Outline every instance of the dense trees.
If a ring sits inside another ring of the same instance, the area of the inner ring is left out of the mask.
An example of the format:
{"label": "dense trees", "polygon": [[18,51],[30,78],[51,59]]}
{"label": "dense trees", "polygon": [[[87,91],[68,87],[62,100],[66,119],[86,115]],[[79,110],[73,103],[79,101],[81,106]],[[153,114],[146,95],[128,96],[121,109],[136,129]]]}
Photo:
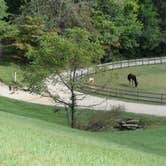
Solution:
{"label": "dense trees", "polygon": [[145,50],[147,49],[152,50],[158,46],[159,44],[160,38],[161,36],[159,26],[159,22],[158,15],[151,0],[141,0],[143,1],[139,1],[140,5],[139,14],[139,19],[143,24],[142,34],[140,38],[140,47]]}
{"label": "dense trees", "polygon": [[17,31],[14,25],[11,25],[10,22],[8,22],[5,20],[8,16],[7,10],[7,6],[4,0],[0,0],[0,39],[9,38],[7,37],[15,36],[17,32]]}
{"label": "dense trees", "polygon": [[20,19],[17,24],[18,33],[17,34],[13,43],[12,44],[15,49],[16,53],[15,59],[19,60],[21,62],[29,62],[29,61],[25,55],[28,51],[30,49],[33,47],[37,47],[38,45],[38,39],[44,32],[44,23],[41,18],[37,17],[26,16],[21,18]]}
{"label": "dense trees", "polygon": [[6,30],[8,25],[3,19],[8,16],[7,12],[7,8],[6,4],[4,0],[0,0],[0,38],[4,37],[5,36]]}
{"label": "dense trees", "polygon": [[49,0],[51,1],[45,0],[31,0],[30,2],[26,4],[23,10],[23,14],[26,15],[36,15],[41,17],[45,20],[48,29],[55,27],[59,28],[59,30],[64,31],[64,29],[69,28],[76,26],[81,27],[85,27],[90,28],[91,24],[90,23],[91,18],[90,17],[90,9],[88,3],[85,1],[78,1],[78,2],[71,0],[63,1],[65,0]]}
{"label": "dense trees", "polygon": [[19,15],[21,12],[21,7],[27,3],[27,2],[31,0],[5,0],[7,4],[8,8],[8,12],[11,14],[15,15]]}
{"label": "dense trees", "polygon": [[102,0],[98,0],[98,2],[94,8],[95,9],[94,14],[94,20],[97,30],[100,32],[101,36],[101,41],[106,47],[106,51],[107,53],[105,58],[115,57],[120,55],[122,50],[127,52],[131,50],[139,45],[137,39],[141,34],[141,30],[142,26],[141,21],[137,20],[138,10],[138,6],[137,2],[132,0],[130,1],[125,1],[107,0],[103,2]]}
{"label": "dense trees", "polygon": [[[113,59],[124,58],[133,58],[139,56],[165,55],[166,49],[165,51],[166,42],[165,29],[166,23],[165,19],[166,13],[166,3],[162,0],[158,1],[158,0],[103,0],[41,0],[18,0],[14,1],[10,0],[6,0],[8,8],[8,12],[12,14],[12,21],[17,22],[17,26],[20,22],[18,20],[27,16],[42,18],[45,24],[44,31],[51,31],[55,28],[59,33],[63,34],[66,28],[70,28],[79,27],[85,29],[93,34],[93,38],[98,38],[103,47],[105,51],[104,59],[102,57],[102,61],[106,62]],[[7,8],[3,0],[0,1],[2,10],[0,11],[1,19],[7,16],[6,12]],[[0,28],[1,34],[5,26],[3,25],[7,23],[1,21]],[[17,40],[23,41],[22,36],[19,40],[17,35]],[[18,26],[19,31],[21,26]],[[30,37],[32,35],[27,35]]]}
{"label": "dense trees", "polygon": [[160,42],[159,46],[157,50],[158,52],[156,53],[161,53],[162,51],[163,55],[166,51],[166,2],[163,0],[153,0],[154,6],[156,7],[158,15],[158,19],[161,21],[159,22],[160,28],[160,32],[162,35],[160,37]]}

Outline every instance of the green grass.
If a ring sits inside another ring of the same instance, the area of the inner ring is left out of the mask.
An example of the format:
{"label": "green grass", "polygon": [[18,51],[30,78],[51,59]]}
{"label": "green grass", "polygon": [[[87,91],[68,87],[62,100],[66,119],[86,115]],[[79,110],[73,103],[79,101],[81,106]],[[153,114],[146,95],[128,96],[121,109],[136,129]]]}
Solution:
{"label": "green grass", "polygon": [[[100,165],[105,166],[162,166],[166,165],[166,160],[165,156],[166,152],[166,117],[159,117],[144,115],[140,115],[129,113],[123,113],[117,118],[135,118],[145,122],[148,126],[148,130],[129,132],[113,132],[109,131],[101,132],[88,132],[71,129],[67,126],[66,114],[63,108],[55,108],[61,111],[54,113],[54,107],[34,104],[10,99],[4,97],[0,97],[0,165],[13,165],[20,166],[39,165],[50,166],[54,165],[61,166],[71,166],[75,165],[84,166],[96,166]],[[166,90],[166,86],[164,82],[166,79],[164,76],[166,65],[152,65],[150,66],[145,66],[128,68],[114,71],[114,80],[113,82],[109,71],[97,77],[97,83],[101,85],[123,87],[130,88],[126,79],[126,73],[131,72],[137,74],[139,81],[139,85],[141,89],[161,91]],[[18,83],[22,85],[22,73],[18,66],[13,64],[4,64],[0,66],[0,79],[4,81],[7,84],[12,84],[14,72],[16,71],[18,76]],[[88,110],[77,110],[77,118],[80,123],[85,124],[96,114],[96,111]],[[148,78],[149,83],[147,85],[145,78]],[[155,79],[151,76],[155,74]],[[117,83],[121,80],[121,84]],[[162,79],[162,82],[157,80]],[[154,84],[153,80],[157,81]],[[115,82],[115,76],[117,80]]]}
{"label": "green grass", "polygon": [[[59,107],[55,107],[43,105],[36,104],[30,103],[25,102],[7,98],[5,97],[0,97],[0,111],[17,115],[31,118],[49,122],[54,123],[65,126],[69,125],[68,124],[66,118],[66,113],[64,109],[64,108]],[[166,128],[166,117],[160,117],[148,115],[135,114],[131,113],[123,112],[116,117],[116,118],[120,119],[135,118],[140,120],[147,124],[148,129]],[[88,123],[98,112],[98,111],[93,110],[88,110],[81,109],[77,110],[76,115],[77,121],[78,121],[83,125]],[[55,113],[54,110],[59,110],[59,111]]]}
{"label": "green grass", "polygon": [[134,89],[136,89],[130,86],[129,87],[129,83],[127,79],[127,75],[130,73],[132,73],[136,75],[139,83],[138,88],[139,89],[141,89],[145,91],[159,92],[161,93],[166,92],[166,64],[158,64],[156,65],[149,65],[132,67],[114,70],[112,71],[108,71],[104,73],[100,73],[94,76],[95,78],[96,85],[99,85],[104,86],[110,88],[117,88]]}
{"label": "green grass", "polygon": [[[61,166],[71,166],[75,165],[84,166],[96,166],[100,165],[105,166],[134,166],[162,166],[166,165],[166,160],[165,156],[166,152],[166,117],[158,117],[143,115],[137,115],[128,113],[124,113],[120,116],[126,117],[141,118],[150,124],[153,124],[150,130],[129,132],[88,132],[71,129],[66,126],[66,121],[64,109],[59,108],[61,111],[57,113],[53,112],[54,108],[47,106],[28,103],[0,97],[0,165],[15,165],[19,166],[39,165],[50,166],[54,165]],[[79,110],[79,114],[81,122],[86,122],[88,118],[89,118],[96,113],[95,111],[85,110]]]}
{"label": "green grass", "polygon": [[17,84],[21,85],[22,83],[23,78],[21,69],[20,68],[18,65],[11,63],[1,63],[0,66],[0,80],[7,84],[13,84],[14,82],[14,73],[17,72]]}
{"label": "green grass", "polygon": [[[114,88],[120,88],[135,89],[129,85],[127,78],[128,73],[134,73],[137,77],[139,82],[138,89],[142,89],[147,91],[162,92],[160,93],[166,92],[166,83],[165,85],[166,79],[166,64],[157,64],[155,65],[148,65],[132,67],[110,71],[102,73],[100,73],[94,76],[96,84],[99,85]],[[22,72],[19,66],[15,64],[11,63],[4,63],[0,64],[0,80],[2,80],[7,84],[13,84],[14,76],[14,72],[17,72],[17,82],[20,86],[21,85],[23,84],[22,80],[23,80]]]}

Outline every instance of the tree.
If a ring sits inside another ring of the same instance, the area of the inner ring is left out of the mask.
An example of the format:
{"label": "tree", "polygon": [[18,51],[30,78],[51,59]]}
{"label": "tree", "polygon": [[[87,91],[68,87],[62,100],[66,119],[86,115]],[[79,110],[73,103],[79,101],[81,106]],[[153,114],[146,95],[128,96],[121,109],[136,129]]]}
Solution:
{"label": "tree", "polygon": [[0,0],[0,19],[2,19],[7,16],[7,12],[5,11],[7,11],[7,7],[5,1],[4,0]]}
{"label": "tree", "polygon": [[[7,23],[6,19],[8,15],[7,10],[7,6],[4,0],[0,0],[0,42],[2,39],[5,40],[3,39],[8,40],[10,38],[11,38],[16,35],[18,31],[17,30],[16,26],[10,23],[9,20]],[[0,43],[1,45],[2,43],[2,42]]]}
{"label": "tree", "polygon": [[159,24],[160,28],[160,32],[162,35],[160,37],[160,44],[158,48],[157,49],[157,54],[161,55],[165,55],[166,51],[166,27],[165,29],[166,25],[166,2],[161,0],[162,1],[157,0],[153,0],[154,6],[157,10],[157,12],[159,15],[158,14],[158,19],[160,20]]}
{"label": "tree", "polygon": [[68,0],[42,0],[31,0],[30,2],[26,4],[23,8],[23,15],[27,15],[43,17],[43,18],[45,21],[48,29],[52,29],[54,27],[58,28],[60,31],[64,31],[67,28],[79,27],[89,29],[91,29],[92,25],[91,14],[89,3],[85,0],[78,1]]}
{"label": "tree", "polygon": [[8,12],[11,14],[15,15],[19,15],[21,12],[21,8],[20,10],[21,6],[25,5],[28,1],[31,1],[29,0],[13,0],[15,1],[11,0],[5,0],[7,4],[8,8]]}
{"label": "tree", "polygon": [[143,24],[142,35],[140,37],[140,42],[139,40],[140,46],[140,48],[144,50],[148,50],[149,51],[154,49],[159,45],[160,41],[161,34],[160,33],[159,24],[158,13],[157,13],[155,8],[152,2],[152,0],[142,0],[140,1],[139,2],[140,6],[139,11],[139,16],[138,14],[139,19],[142,23]]}
{"label": "tree", "polygon": [[38,17],[24,16],[26,17],[21,17],[19,21],[17,21],[18,34],[15,36],[15,40],[13,44],[13,45],[15,48],[17,56],[15,58],[20,61],[23,62],[27,62],[29,61],[25,55],[28,51],[30,47],[36,47],[38,44],[38,39],[44,32],[44,23],[42,19]]}
{"label": "tree", "polygon": [[[78,96],[75,90],[78,88],[77,71],[82,68],[90,66],[92,64],[99,62],[103,52],[98,41],[93,41],[90,34],[86,31],[82,29],[78,28],[72,29],[66,29],[64,36],[59,35],[55,32],[50,32],[43,35],[40,39],[40,44],[38,48],[30,50],[27,55],[29,57],[34,61],[31,64],[28,68],[28,72],[26,72],[25,77],[29,82],[29,87],[33,90],[41,91],[45,90],[49,95],[49,96],[53,98],[55,102],[59,102],[64,104],[68,108],[70,113],[71,127],[74,128],[75,126],[75,115],[77,104]],[[69,96],[67,99],[61,97],[49,90],[48,83],[48,77],[51,81],[55,88],[57,84],[62,84],[67,88],[64,90],[69,92]]]}
{"label": "tree", "polygon": [[4,37],[5,36],[6,36],[5,32],[6,33],[9,26],[9,24],[3,19],[8,16],[6,3],[5,2],[4,0],[0,0],[0,38]]}
{"label": "tree", "polygon": [[98,31],[99,31],[101,35],[100,40],[101,40],[101,44],[104,46],[107,53],[104,61],[108,61],[117,56],[120,56],[120,52],[123,51],[123,54],[139,46],[137,39],[141,34],[142,25],[138,19],[137,20],[138,10],[139,6],[136,0],[122,0],[118,1],[114,0],[109,0],[101,1],[103,0],[98,0],[93,7],[94,9],[93,18],[94,16],[94,22]]}

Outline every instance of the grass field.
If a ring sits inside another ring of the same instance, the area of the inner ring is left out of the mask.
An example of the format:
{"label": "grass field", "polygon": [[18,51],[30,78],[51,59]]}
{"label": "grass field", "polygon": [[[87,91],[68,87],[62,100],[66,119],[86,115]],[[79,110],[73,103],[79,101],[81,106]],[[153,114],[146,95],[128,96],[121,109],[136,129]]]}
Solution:
{"label": "grass field", "polygon": [[134,89],[136,89],[130,86],[129,87],[129,83],[127,79],[127,75],[130,73],[132,73],[136,75],[139,83],[138,85],[138,89],[142,89],[142,90],[155,92],[166,93],[166,64],[158,64],[156,65],[149,65],[132,67],[120,69],[112,71],[108,71],[104,73],[100,73],[94,76],[95,78],[96,85],[107,86],[105,87],[117,88]]}
{"label": "grass field", "polygon": [[[158,92],[162,93],[165,92],[166,94],[166,64],[157,64],[155,65],[149,65],[132,67],[114,70],[112,71],[108,71],[103,73],[99,73],[96,75],[94,75],[95,79],[95,84],[107,87],[116,88],[135,89],[129,85],[127,78],[128,73],[132,73],[136,75],[139,83],[138,88],[139,89],[147,91]],[[22,85],[24,85],[23,80],[23,73],[18,65],[11,63],[3,63],[1,64],[0,65],[0,80],[7,84],[13,84],[14,78],[14,73],[17,72],[17,84]]]}
{"label": "grass field", "polygon": [[[54,165],[61,166],[86,166],[99,166],[123,166],[166,166],[166,160],[165,156],[166,152],[166,118],[125,113],[121,116],[141,118],[149,123],[153,123],[150,130],[129,132],[88,132],[70,129],[66,124],[65,112],[60,108],[61,111],[57,113],[53,112],[54,108],[52,107],[27,103],[0,97],[0,165],[15,165],[20,166],[39,165],[50,166]],[[81,117],[82,121],[86,121],[91,115],[95,114],[95,111],[79,110],[79,114]]]}
{"label": "grass field", "polygon": [[13,84],[14,82],[14,75],[16,71],[17,74],[17,84],[22,85],[22,81],[23,79],[21,70],[19,66],[15,64],[11,63],[1,63],[0,66],[0,80],[7,84]]}

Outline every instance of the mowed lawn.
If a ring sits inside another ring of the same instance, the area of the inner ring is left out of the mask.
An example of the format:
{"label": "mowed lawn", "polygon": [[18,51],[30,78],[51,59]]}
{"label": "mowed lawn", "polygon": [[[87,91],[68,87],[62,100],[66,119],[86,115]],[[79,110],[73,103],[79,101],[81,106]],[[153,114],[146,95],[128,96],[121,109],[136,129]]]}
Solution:
{"label": "mowed lawn", "polygon": [[99,85],[108,87],[113,88],[117,88],[134,89],[136,89],[130,86],[129,85],[129,81],[128,83],[127,77],[129,73],[132,73],[136,75],[138,80],[138,89],[142,89],[142,90],[155,92],[166,93],[166,64],[158,64],[156,65],[148,65],[132,67],[114,70],[113,71],[109,71],[102,73],[100,73],[94,76],[95,78],[96,85]]}
{"label": "mowed lawn", "polygon": [[[105,132],[88,132],[69,128],[66,123],[65,112],[59,107],[60,112],[54,114],[53,107],[27,103],[5,98],[0,98],[0,165],[15,165],[20,166],[39,165],[50,166],[54,165],[61,166],[108,166],[161,166],[166,166],[166,160],[165,156],[166,152],[166,118],[157,117],[124,113],[124,116],[130,116],[144,119],[150,123],[156,124],[155,127],[148,130],[124,132],[113,132],[109,131]],[[81,118],[84,120],[91,114],[95,114],[95,111],[90,112],[87,110],[78,110],[82,112]]]}

